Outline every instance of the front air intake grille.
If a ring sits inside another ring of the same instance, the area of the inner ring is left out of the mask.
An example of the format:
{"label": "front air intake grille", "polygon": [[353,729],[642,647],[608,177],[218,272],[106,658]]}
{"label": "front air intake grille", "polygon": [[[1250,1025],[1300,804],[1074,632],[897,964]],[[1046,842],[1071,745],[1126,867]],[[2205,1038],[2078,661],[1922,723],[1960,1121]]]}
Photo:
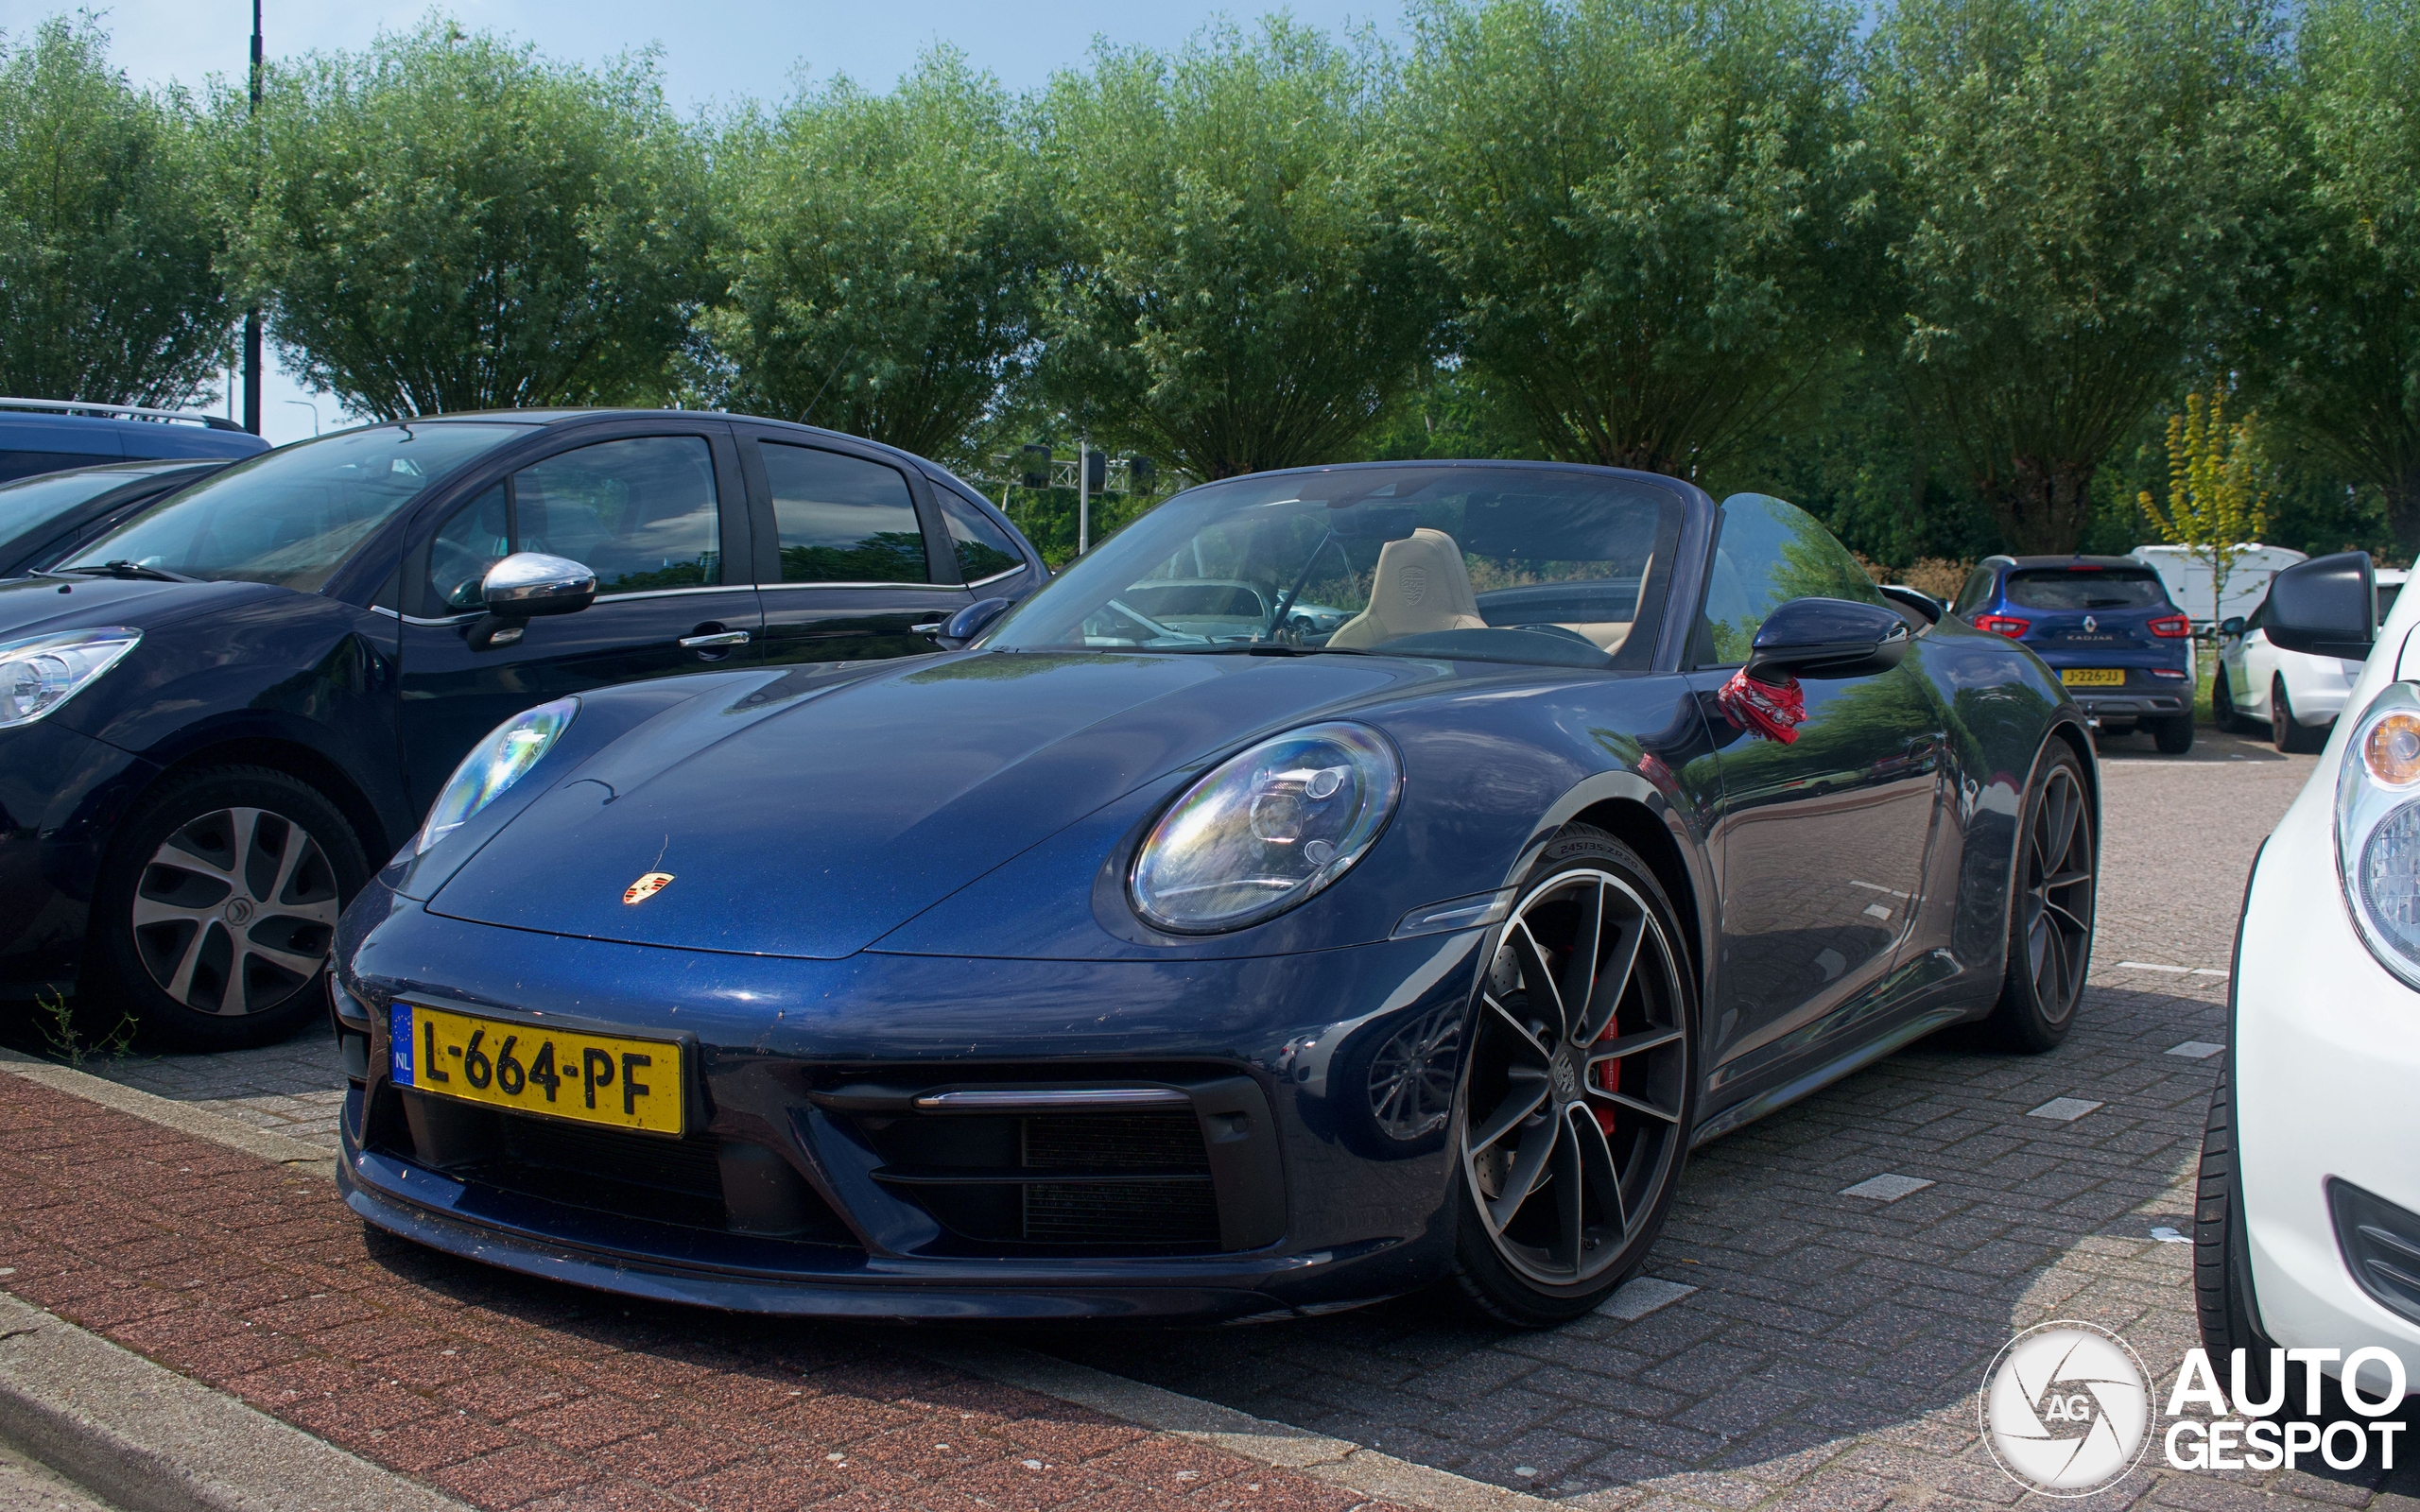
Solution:
{"label": "front air intake grille", "polygon": [[2420,1216],[2342,1179],[2331,1178],[2326,1187],[2342,1258],[2357,1282],[2368,1296],[2401,1315],[2420,1322]]}
{"label": "front air intake grille", "polygon": [[1078,1246],[1132,1246],[1148,1242],[1167,1250],[1216,1250],[1219,1235],[1217,1197],[1198,1121],[1190,1110],[1163,1113],[1029,1116],[1023,1120],[1024,1166],[1030,1171],[1149,1172],[1151,1178],[1076,1183],[1030,1182],[1023,1186],[1022,1238],[1032,1243]]}
{"label": "front air intake grille", "polygon": [[1123,1114],[1060,1114],[1027,1116],[1023,1121],[1024,1165],[1029,1168],[1144,1169],[1164,1168],[1209,1171],[1197,1118],[1189,1109],[1176,1111]]}

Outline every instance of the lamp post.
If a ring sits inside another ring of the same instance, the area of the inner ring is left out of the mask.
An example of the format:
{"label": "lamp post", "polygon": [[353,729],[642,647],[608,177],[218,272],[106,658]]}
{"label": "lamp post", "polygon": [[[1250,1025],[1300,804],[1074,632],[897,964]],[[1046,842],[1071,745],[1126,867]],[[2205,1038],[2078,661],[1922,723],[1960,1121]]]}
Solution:
{"label": "lamp post", "polygon": [[[263,422],[262,328],[260,308],[256,303],[247,310],[243,336],[244,353],[245,429],[255,435],[261,434]],[[262,26],[262,0],[252,0],[253,25],[250,51],[249,106],[253,136],[254,193],[257,197],[258,154],[257,116],[262,97],[264,59]]]}

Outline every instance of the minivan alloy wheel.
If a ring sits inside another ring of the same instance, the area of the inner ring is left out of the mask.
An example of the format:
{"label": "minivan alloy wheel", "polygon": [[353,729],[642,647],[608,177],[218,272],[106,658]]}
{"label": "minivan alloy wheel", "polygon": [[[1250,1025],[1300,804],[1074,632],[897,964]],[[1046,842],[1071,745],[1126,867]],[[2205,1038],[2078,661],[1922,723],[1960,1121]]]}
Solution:
{"label": "minivan alloy wheel", "polygon": [[1625,1257],[1636,1263],[1628,1241],[1656,1211],[1683,1154],[1686,1052],[1680,981],[1672,945],[1651,908],[1626,880],[1607,870],[1588,868],[1558,872],[1523,899],[1503,930],[1500,949],[1480,991],[1461,1138],[1461,1156],[1477,1214],[1498,1259],[1530,1281],[1559,1288],[1586,1285]]}
{"label": "minivan alloy wheel", "polygon": [[322,966],[340,911],[337,875],[319,841],[293,820],[260,807],[230,807],[208,812],[183,825],[157,847],[137,882],[130,916],[138,953],[153,981],[167,996],[200,1012],[233,1017],[278,1007],[312,981]]}

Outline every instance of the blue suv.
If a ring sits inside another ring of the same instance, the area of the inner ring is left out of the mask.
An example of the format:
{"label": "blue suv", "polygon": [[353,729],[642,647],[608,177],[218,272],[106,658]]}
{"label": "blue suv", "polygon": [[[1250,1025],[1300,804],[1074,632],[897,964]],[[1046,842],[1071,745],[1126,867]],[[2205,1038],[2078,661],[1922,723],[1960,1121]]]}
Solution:
{"label": "blue suv", "polygon": [[2146,730],[2163,754],[2185,754],[2194,742],[2195,669],[2188,618],[2171,602],[2157,573],[2134,558],[2078,556],[2062,557],[1992,557],[1979,564],[1952,606],[1951,613],[1978,628],[2004,635],[2029,647],[2057,673],[2074,699],[2103,735]]}
{"label": "blue suv", "polygon": [[60,471],[131,460],[187,459],[230,462],[268,450],[267,441],[221,417],[133,406],[0,397],[0,483]]}

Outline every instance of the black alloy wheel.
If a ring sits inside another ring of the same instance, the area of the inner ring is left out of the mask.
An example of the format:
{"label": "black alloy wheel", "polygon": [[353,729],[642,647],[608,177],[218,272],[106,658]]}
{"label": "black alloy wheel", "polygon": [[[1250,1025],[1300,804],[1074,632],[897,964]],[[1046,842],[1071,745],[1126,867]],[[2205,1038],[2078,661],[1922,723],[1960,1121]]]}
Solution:
{"label": "black alloy wheel", "polygon": [[368,874],[362,848],[345,817],[319,793],[288,774],[261,768],[216,768],[168,781],[130,814],[106,864],[96,902],[86,996],[132,1013],[147,1032],[196,1048],[212,1049],[267,1042],[285,1035],[324,1006],[320,982],[341,911]]}
{"label": "black alloy wheel", "polygon": [[2005,1048],[2031,1053],[2048,1050],[2065,1039],[2084,988],[2094,934],[2098,853],[2094,816],[2081,765],[2071,748],[2054,737],[2038,759],[2020,833],[2012,900],[2009,959],[2001,997],[1991,1021],[1996,1036]]}
{"label": "black alloy wheel", "polygon": [[2326,736],[2324,729],[2316,731],[2302,726],[2294,716],[2285,682],[2281,675],[2273,677],[2271,696],[2271,733],[2274,748],[2281,753],[2296,754],[2313,753],[2323,748]]}
{"label": "black alloy wheel", "polygon": [[1457,1271],[1466,1295],[1499,1320],[1529,1327],[1550,1325],[1584,1314],[1637,1269],[1661,1225],[1684,1160],[1697,1099],[1693,987],[1679,952],[1679,925],[1652,874],[1638,857],[1604,833],[1575,825],[1551,844],[1501,931],[1497,952],[1480,986],[1464,1075],[1458,1140],[1464,1204]]}
{"label": "black alloy wheel", "polygon": [[2222,663],[2215,673],[2212,696],[2214,725],[2221,731],[2231,733],[2244,732],[2247,718],[2238,711],[2226,671]]}

